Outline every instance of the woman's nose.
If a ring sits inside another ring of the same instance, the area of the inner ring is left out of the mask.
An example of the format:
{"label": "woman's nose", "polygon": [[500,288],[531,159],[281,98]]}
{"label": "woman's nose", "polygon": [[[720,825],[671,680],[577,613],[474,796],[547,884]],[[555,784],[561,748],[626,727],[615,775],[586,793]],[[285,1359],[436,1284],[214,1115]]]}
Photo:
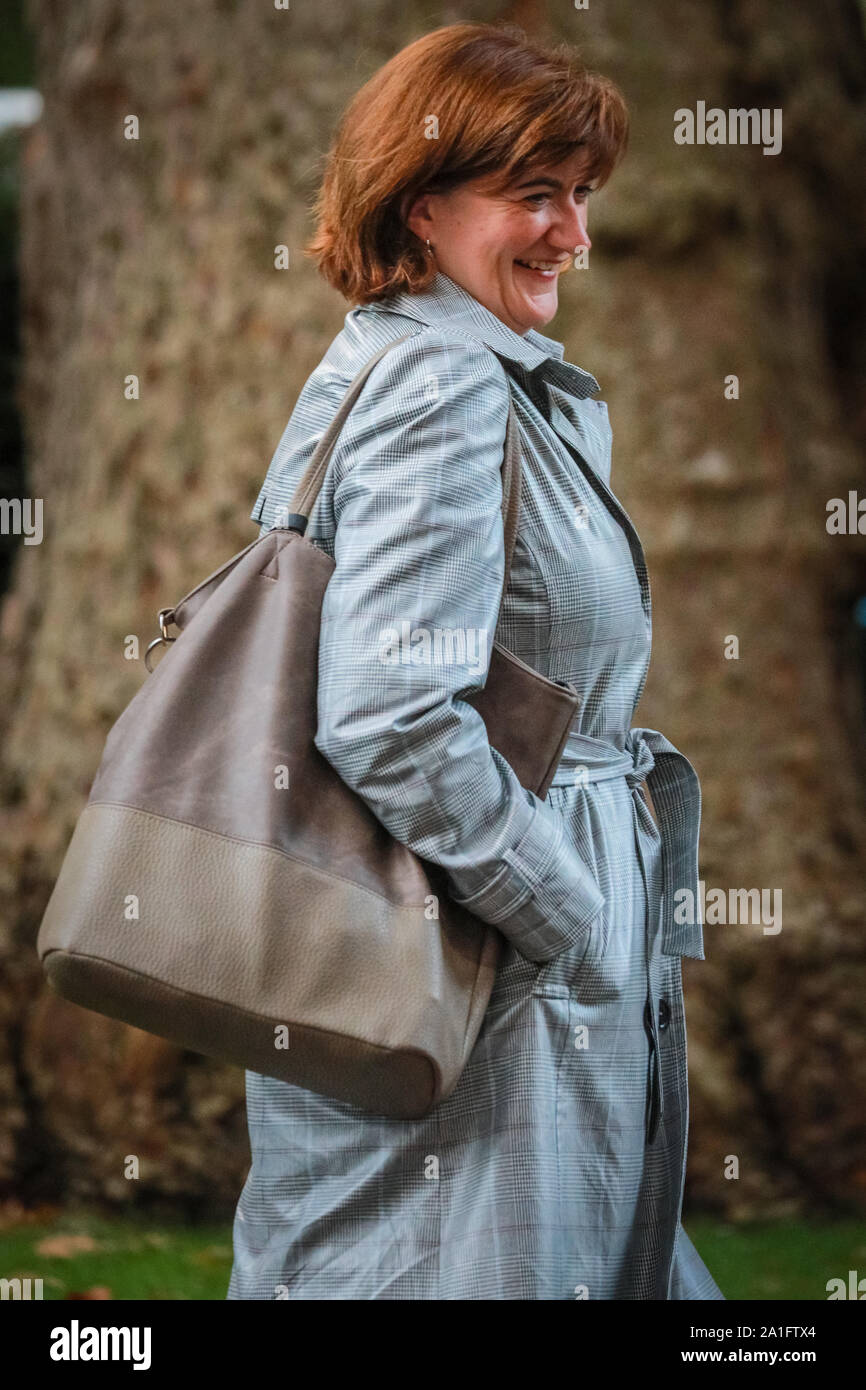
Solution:
{"label": "woman's nose", "polygon": [[554,235],[557,243],[565,250],[571,251],[582,247],[591,248],[591,240],[588,234],[586,225],[587,217],[587,209],[585,204],[573,207],[562,214],[555,226],[550,228],[550,234]]}

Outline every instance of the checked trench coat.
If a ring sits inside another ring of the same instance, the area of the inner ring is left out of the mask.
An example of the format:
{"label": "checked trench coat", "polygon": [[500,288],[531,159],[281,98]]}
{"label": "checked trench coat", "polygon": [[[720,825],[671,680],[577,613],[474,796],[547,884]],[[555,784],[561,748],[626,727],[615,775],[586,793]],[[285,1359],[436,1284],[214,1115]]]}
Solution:
{"label": "checked trench coat", "polygon": [[[408,333],[374,368],[340,436],[305,534],[337,561],[322,607],[317,747],[395,837],[446,871],[452,896],[502,933],[505,947],[482,1030],[455,1091],[422,1120],[394,1121],[247,1071],[246,1098],[252,1162],[235,1213],[229,1299],[692,1299],[724,1298],[680,1223],[688,1128],[687,1058],[680,956],[704,959],[700,914],[676,909],[681,887],[696,892],[700,789],[692,766],[660,732],[629,728],[651,661],[651,601],[643,550],[634,526],[610,490],[611,429],[596,379],[563,359],[563,346],[533,330],[519,336],[441,271],[428,290],[353,309],[298,398],[251,514],[263,532],[285,515],[294,487],[353,377],[384,343]],[[480,716],[461,695],[484,686],[492,636],[544,675],[576,685],[581,705],[546,800],[525,789],[488,739]],[[500,478],[509,389],[519,423],[523,470],[520,520],[508,588],[499,613],[504,557]],[[465,629],[464,659],[382,662],[382,632],[409,623],[412,630]],[[647,774],[655,819],[641,793]]]}

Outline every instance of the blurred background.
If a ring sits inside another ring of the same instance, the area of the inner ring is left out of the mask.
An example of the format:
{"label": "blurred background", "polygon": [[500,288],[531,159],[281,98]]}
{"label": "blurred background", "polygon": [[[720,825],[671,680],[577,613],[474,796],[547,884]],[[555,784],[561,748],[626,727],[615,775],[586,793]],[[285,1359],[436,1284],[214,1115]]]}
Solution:
{"label": "blurred background", "polygon": [[[301,254],[329,137],[348,98],[375,68],[424,31],[459,20],[513,20],[532,35],[566,39],[624,89],[633,122],[629,156],[591,206],[592,274],[569,273],[549,335],[599,380],[614,430],[612,486],[640,530],[653,579],[654,661],[635,723],[661,729],[695,764],[703,785],[701,875],[707,891],[782,893],[782,930],[706,917],[706,962],[684,961],[691,1085],[691,1124],[684,1222],[727,1297],[825,1299],[828,1279],[866,1273],[866,512],[857,527],[857,501],[866,495],[866,196],[866,10],[861,0],[668,0],[663,7],[613,0],[580,9],[566,0],[439,6],[414,0],[354,0],[277,9],[269,0],[6,2],[0,51],[0,484],[5,498],[43,498],[44,538],[28,546],[4,516],[0,563],[0,1276],[43,1276],[46,1298],[224,1298],[231,1258],[231,1218],[249,1162],[242,1073],[62,1001],[44,985],[34,945],[38,924],[112,725],[145,677],[143,662],[123,659],[126,636],[155,637],[158,613],[257,535],[249,513],[298,392],[350,309]],[[758,145],[677,145],[673,112],[706,106],[782,109],[782,152],[765,156]],[[828,532],[828,504],[840,497],[853,518],[842,535]],[[124,398],[127,375],[140,377],[140,400]],[[129,1154],[140,1157],[140,1177],[124,1176]],[[277,247],[289,247],[288,268],[274,268]]]}

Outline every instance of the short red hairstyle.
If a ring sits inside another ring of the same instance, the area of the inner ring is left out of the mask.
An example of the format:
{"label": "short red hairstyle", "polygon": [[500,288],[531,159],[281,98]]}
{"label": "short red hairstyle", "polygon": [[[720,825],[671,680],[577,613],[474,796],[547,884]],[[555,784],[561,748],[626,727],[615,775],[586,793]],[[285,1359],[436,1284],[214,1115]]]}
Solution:
{"label": "short red hairstyle", "polygon": [[352,302],[364,304],[407,290],[414,293],[429,286],[436,269],[421,240],[406,226],[402,213],[421,192],[444,192],[472,178],[498,193],[530,166],[560,163],[582,148],[587,152],[586,181],[601,187],[625,152],[628,138],[628,114],[623,96],[611,80],[584,67],[575,50],[564,44],[549,46],[532,41],[515,25],[458,23],[436,29],[398,52],[361,88],[345,111],[329,153],[316,207],[317,230],[305,248],[327,281]]}

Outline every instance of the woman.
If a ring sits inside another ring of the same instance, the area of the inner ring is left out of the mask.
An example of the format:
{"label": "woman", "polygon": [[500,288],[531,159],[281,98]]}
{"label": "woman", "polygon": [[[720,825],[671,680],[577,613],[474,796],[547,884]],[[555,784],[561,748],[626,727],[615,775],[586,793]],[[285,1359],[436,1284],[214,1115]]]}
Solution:
{"label": "woman", "polygon": [[[661,836],[639,788],[649,771],[669,845],[668,892],[694,882],[699,791],[691,765],[658,733],[628,729],[647,674],[651,643],[650,589],[638,534],[608,487],[612,433],[595,378],[563,360],[563,346],[538,332],[557,312],[557,278],[588,240],[587,195],[607,179],[627,144],[627,114],[617,89],[564,52],[540,47],[512,28],[457,23],[410,44],[371,79],[349,107],[330,155],[311,249],[325,277],[356,305],[300,395],[252,514],[264,529],[281,522],[298,479],[351,380],[385,342],[410,334],[376,365],[342,433],[306,534],[337,560],[321,619],[318,748],[396,838],[446,870],[453,897],[500,930],[506,944],[484,1025],[458,1088],[423,1121],[389,1120],[253,1073],[246,1074],[252,1165],[237,1208],[229,1298],[382,1299],[694,1299],[723,1297],[680,1225],[688,1110],[681,954],[703,958],[700,925],[677,925],[662,901]],[[382,662],[383,632],[408,620],[414,628],[465,628],[468,651],[489,653],[492,636],[546,676],[578,686],[581,711],[546,801],[523,789],[464,695],[484,685],[487,663]],[[519,420],[523,474],[518,540],[498,628],[504,557],[500,476],[509,394]]]}

